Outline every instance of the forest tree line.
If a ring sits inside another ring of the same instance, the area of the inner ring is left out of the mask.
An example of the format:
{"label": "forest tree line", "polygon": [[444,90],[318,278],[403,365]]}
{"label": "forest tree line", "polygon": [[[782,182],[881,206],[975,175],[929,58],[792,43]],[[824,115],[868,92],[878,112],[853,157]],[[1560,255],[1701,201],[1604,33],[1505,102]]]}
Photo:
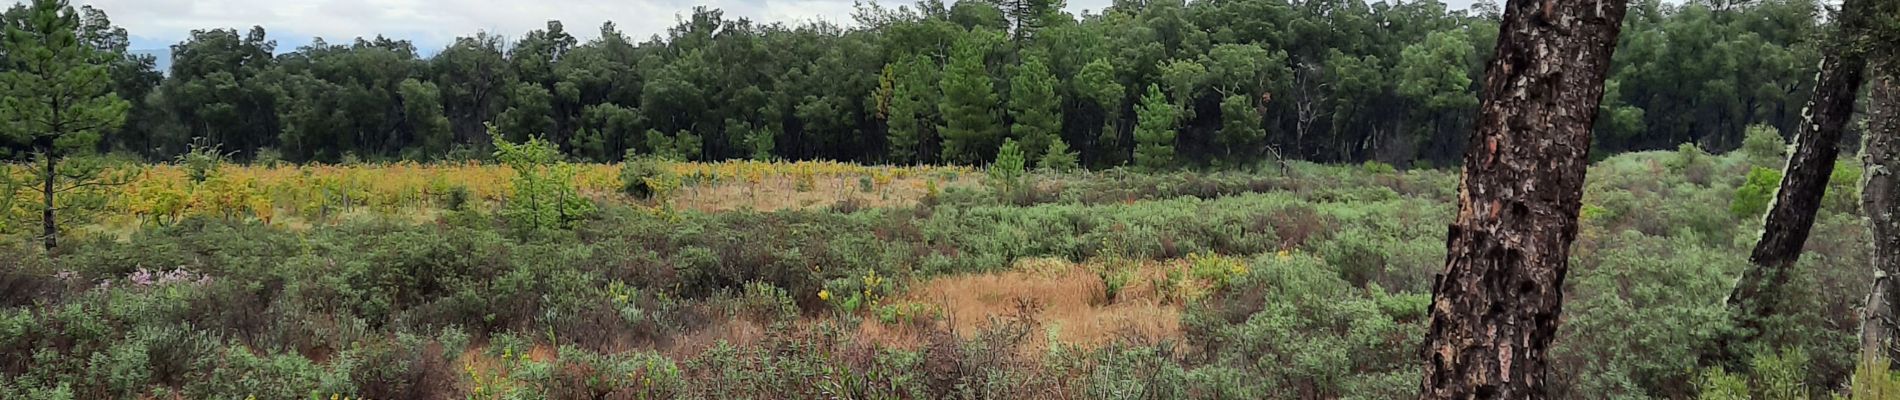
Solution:
{"label": "forest tree line", "polygon": [[[264,28],[199,30],[171,48],[172,66],[161,73],[152,57],[131,53],[127,34],[98,9],[82,9],[81,40],[108,59],[112,91],[131,104],[124,125],[103,134],[97,150],[167,160],[196,145],[214,145],[238,159],[270,158],[298,162],[449,159],[486,153],[491,129],[513,139],[542,135],[578,160],[613,161],[635,152],[698,160],[741,158],[825,159],[887,163],[988,163],[1005,139],[1017,140],[1032,162],[1053,146],[1067,147],[1090,168],[1134,164],[1153,167],[1241,165],[1270,154],[1318,161],[1448,165],[1457,161],[1473,124],[1484,63],[1495,48],[1499,16],[1495,4],[1454,11],[1435,1],[1292,0],[1120,1],[1104,10],[1074,16],[1053,0],[929,0],[899,7],[861,4],[852,23],[761,24],[701,6],[663,33],[638,42],[607,22],[596,39],[583,42],[558,21],[515,38],[477,32],[425,57],[411,42],[381,37],[334,44],[319,38],[295,50],[281,51]],[[1667,148],[1691,141],[1711,150],[1736,149],[1749,125],[1766,124],[1791,133],[1814,82],[1815,37],[1829,18],[1815,0],[1691,0],[1678,5],[1649,0],[1631,4],[1595,128],[1597,154]],[[29,145],[12,143],[7,158],[30,159]],[[3,22],[18,26],[25,9],[16,7]]]}

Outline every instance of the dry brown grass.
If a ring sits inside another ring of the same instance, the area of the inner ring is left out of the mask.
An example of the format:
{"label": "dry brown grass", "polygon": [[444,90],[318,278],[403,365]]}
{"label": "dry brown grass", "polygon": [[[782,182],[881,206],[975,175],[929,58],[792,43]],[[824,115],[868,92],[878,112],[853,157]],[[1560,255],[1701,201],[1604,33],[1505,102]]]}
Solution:
{"label": "dry brown grass", "polygon": [[970,187],[982,184],[974,174],[964,174],[953,180],[944,180],[941,176],[927,175],[895,179],[884,185],[873,184],[870,191],[863,191],[858,177],[825,177],[813,179],[808,187],[802,189],[794,177],[781,177],[764,180],[755,184],[742,181],[725,181],[717,184],[691,185],[680,188],[671,200],[673,207],[708,212],[748,209],[760,211],[823,208],[850,201],[861,207],[886,207],[914,205],[926,196],[930,182],[934,181],[940,190],[956,187]]}
{"label": "dry brown grass", "polygon": [[[1036,318],[1045,330],[1053,333],[1053,338],[1066,344],[1092,347],[1127,338],[1160,339],[1178,338],[1183,334],[1180,325],[1181,304],[1165,300],[1156,286],[1167,268],[1179,267],[1178,263],[1144,263],[1134,267],[1137,278],[1112,303],[1108,303],[1103,280],[1095,271],[1102,265],[1081,265],[1059,260],[1033,259],[1019,262],[1011,272],[940,277],[916,284],[896,301],[925,303],[940,309],[946,325],[966,337],[987,328],[998,318],[1006,318],[1017,312],[1020,303],[1025,301],[1040,305]],[[860,328],[860,335],[893,347],[915,348],[923,342],[921,328],[909,326],[891,326],[868,317]]]}

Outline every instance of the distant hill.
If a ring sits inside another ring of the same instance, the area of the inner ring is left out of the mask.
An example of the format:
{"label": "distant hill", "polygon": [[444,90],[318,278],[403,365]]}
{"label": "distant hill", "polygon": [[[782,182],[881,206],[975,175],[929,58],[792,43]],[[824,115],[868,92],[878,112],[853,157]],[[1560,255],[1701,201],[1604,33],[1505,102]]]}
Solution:
{"label": "distant hill", "polygon": [[155,70],[168,75],[171,63],[171,51],[168,49],[148,49],[130,50],[131,54],[142,55],[152,55],[156,59]]}

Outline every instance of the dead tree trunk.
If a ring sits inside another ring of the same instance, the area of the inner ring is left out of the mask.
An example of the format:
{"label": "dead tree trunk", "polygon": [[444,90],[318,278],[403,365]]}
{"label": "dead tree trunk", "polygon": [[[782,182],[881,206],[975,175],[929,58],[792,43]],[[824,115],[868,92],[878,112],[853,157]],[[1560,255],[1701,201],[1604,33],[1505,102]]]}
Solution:
{"label": "dead tree trunk", "polygon": [[1889,360],[1900,360],[1900,347],[1896,347],[1894,341],[1900,334],[1900,321],[1894,307],[1900,303],[1900,282],[1893,281],[1900,273],[1900,84],[1893,72],[1894,65],[1882,65],[1874,70],[1879,72],[1872,85],[1867,131],[1863,153],[1865,169],[1862,191],[1862,207],[1872,235],[1872,262],[1875,278],[1862,313],[1861,334],[1861,349],[1863,353],[1885,357]]}
{"label": "dead tree trunk", "polygon": [[1449,228],[1447,266],[1434,283],[1430,322],[1423,355],[1425,362],[1421,399],[1536,399],[1545,398],[1547,351],[1558,325],[1570,244],[1575,239],[1592,126],[1604,89],[1604,81],[1626,9],[1627,0],[1510,0],[1506,6],[1495,56],[1488,65],[1476,129],[1467,144],[1457,219]]}
{"label": "dead tree trunk", "polygon": [[1785,295],[1783,289],[1808,237],[1839,153],[1838,141],[1854,109],[1857,91],[1862,83],[1866,60],[1864,53],[1852,44],[1864,30],[1872,0],[1846,0],[1829,47],[1824,51],[1815,92],[1804,111],[1804,120],[1798,131],[1797,148],[1789,160],[1772,208],[1767,214],[1762,236],[1750,256],[1751,266],[1745,271],[1727,299],[1728,314],[1735,329],[1717,340],[1713,363],[1736,364],[1743,356],[1743,346],[1761,334],[1763,319],[1778,312]]}

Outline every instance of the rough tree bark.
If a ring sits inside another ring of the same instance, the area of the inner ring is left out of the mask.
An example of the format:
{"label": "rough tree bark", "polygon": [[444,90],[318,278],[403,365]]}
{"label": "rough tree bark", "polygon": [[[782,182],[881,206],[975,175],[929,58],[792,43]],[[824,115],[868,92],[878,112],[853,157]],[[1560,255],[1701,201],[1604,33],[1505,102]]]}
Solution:
{"label": "rough tree bark", "polygon": [[1862,187],[1862,207],[1872,235],[1871,261],[1875,276],[1862,316],[1861,331],[1861,349],[1865,354],[1882,356],[1889,360],[1900,360],[1900,347],[1895,346],[1894,339],[1900,335],[1900,320],[1896,320],[1895,304],[1900,304],[1900,283],[1893,280],[1900,275],[1900,82],[1893,73],[1893,64],[1876,67],[1879,72],[1872,85],[1863,157],[1865,169]]}
{"label": "rough tree bark", "polygon": [[1761,334],[1763,319],[1778,312],[1785,295],[1783,289],[1809,235],[1822,198],[1838,157],[1842,132],[1854,109],[1857,92],[1863,81],[1867,57],[1853,42],[1863,31],[1873,3],[1869,0],[1846,0],[1828,48],[1823,54],[1815,92],[1806,108],[1796,141],[1797,148],[1789,161],[1772,209],[1767,214],[1762,235],[1750,257],[1751,264],[1738,281],[1727,300],[1729,317],[1736,330],[1717,339],[1713,363],[1737,364],[1743,356],[1743,346]]}
{"label": "rough tree bark", "polygon": [[1434,283],[1430,322],[1423,355],[1425,362],[1421,399],[1545,399],[1546,352],[1558,326],[1570,245],[1575,238],[1593,124],[1604,89],[1604,81],[1626,9],[1627,0],[1510,0],[1506,6],[1495,56],[1488,64],[1476,129],[1468,141],[1456,220],[1449,228],[1447,265]]}

